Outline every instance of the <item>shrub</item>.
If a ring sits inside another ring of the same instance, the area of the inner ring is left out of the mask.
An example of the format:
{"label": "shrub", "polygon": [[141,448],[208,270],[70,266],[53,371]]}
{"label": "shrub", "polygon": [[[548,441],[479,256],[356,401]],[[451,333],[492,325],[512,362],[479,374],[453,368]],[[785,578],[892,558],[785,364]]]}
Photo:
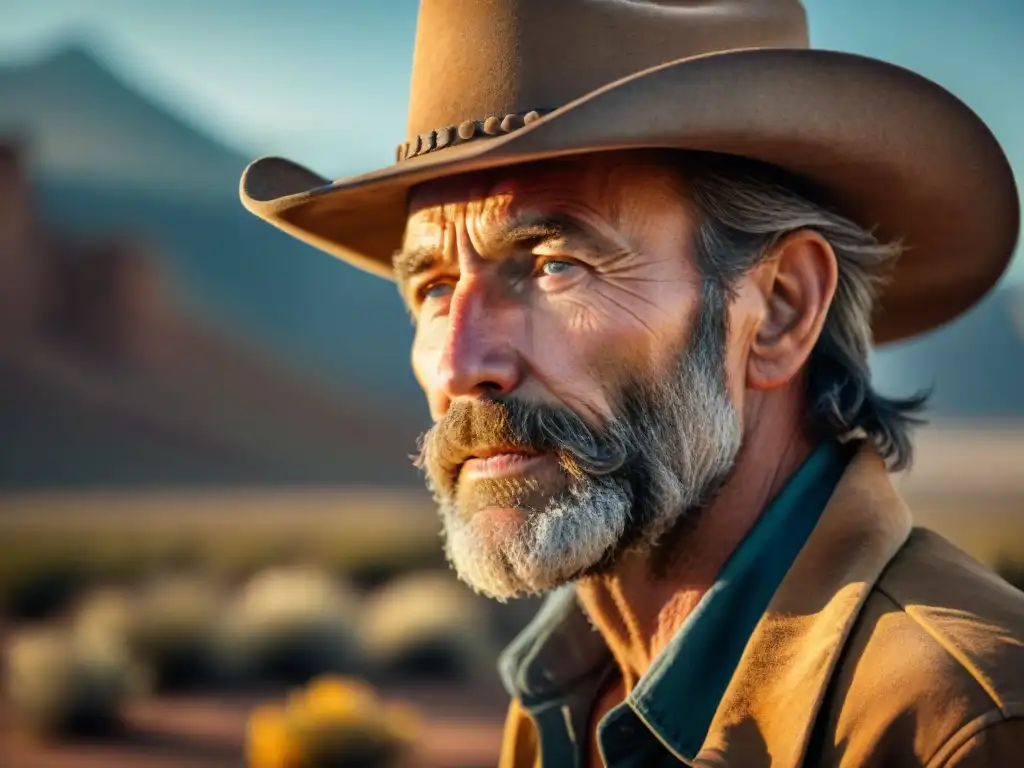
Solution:
{"label": "shrub", "polygon": [[150,671],[152,683],[158,691],[169,691],[202,686],[221,681],[222,675],[216,666],[220,625],[224,604],[220,592],[209,583],[194,577],[179,575],[149,581],[135,595],[120,589],[100,589],[88,595],[79,605],[73,617],[72,630],[79,641],[94,647],[119,647]]}
{"label": "shrub", "polygon": [[12,531],[2,530],[0,537],[0,609],[14,619],[34,621],[51,617],[66,608],[87,578],[86,569],[81,553],[62,543],[25,535]]}
{"label": "shrub", "polygon": [[270,569],[254,577],[245,587],[227,614],[221,648],[225,663],[232,666],[236,676],[249,681],[265,680],[295,684],[304,683],[316,675],[327,673],[349,674],[359,670],[362,654],[352,623],[355,616],[355,599],[348,589],[320,569],[301,566],[289,566]]}
{"label": "shrub", "polygon": [[221,674],[217,666],[217,657],[220,623],[226,603],[220,591],[208,581],[189,576],[180,575],[156,580],[143,587],[137,599],[137,609],[129,637],[129,646],[133,654],[153,671],[155,686],[163,691],[207,686],[220,680]]}
{"label": "shrub", "polygon": [[222,581],[241,584],[264,569],[297,562],[315,563],[360,585],[376,586],[394,576],[417,568],[444,567],[443,555],[434,526],[422,522],[400,529],[343,523],[325,530],[322,521],[260,525],[230,531],[222,525],[187,525],[170,532],[165,525],[140,522],[128,528],[106,523],[90,523],[86,514],[81,527],[36,527],[8,519],[0,524],[0,611],[15,619],[41,620],[60,614],[82,594],[97,585],[136,583],[162,570],[187,568],[216,575]]}
{"label": "shrub", "polygon": [[123,584],[135,582],[162,568],[179,567],[196,557],[196,545],[189,538],[139,534],[115,529],[89,530],[53,530],[47,527],[36,530],[20,530],[8,522],[0,530],[0,607],[13,619],[32,620],[48,619],[62,613],[91,588],[114,583]]}
{"label": "shrub", "polygon": [[373,690],[359,680],[325,677],[315,681],[305,690],[292,695],[284,707],[263,707],[254,712],[249,723],[247,750],[250,768],[318,768],[322,766],[333,768],[396,768],[405,765],[419,727],[419,717],[412,709],[399,705],[387,706],[380,701]]}
{"label": "shrub", "polygon": [[376,670],[397,678],[470,679],[495,676],[494,667],[497,651],[489,623],[489,615],[482,601],[446,572],[426,572],[400,578],[370,595],[363,610],[361,624],[363,643]]}
{"label": "shrub", "polygon": [[130,653],[129,640],[137,619],[137,599],[126,589],[108,587],[94,590],[84,596],[73,610],[70,626],[73,641],[79,648],[104,653],[113,648]]}
{"label": "shrub", "polygon": [[6,654],[5,675],[7,694],[19,721],[34,734],[48,738],[102,733],[112,729],[118,724],[122,706],[129,696],[143,691],[146,677],[122,649],[97,643],[77,642],[75,636],[63,630],[48,628],[32,630],[12,638]]}

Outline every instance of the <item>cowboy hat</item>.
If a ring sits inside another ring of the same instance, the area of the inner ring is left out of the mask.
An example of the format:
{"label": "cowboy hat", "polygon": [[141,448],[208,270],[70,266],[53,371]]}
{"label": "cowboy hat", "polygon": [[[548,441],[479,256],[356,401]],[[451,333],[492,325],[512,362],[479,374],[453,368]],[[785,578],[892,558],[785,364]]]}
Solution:
{"label": "cowboy hat", "polygon": [[876,342],[895,341],[935,327],[965,311],[997,282],[1010,260],[1018,235],[1020,208],[1012,172],[1001,147],[986,126],[965,104],[933,82],[897,66],[856,55],[809,48],[805,13],[799,0],[421,0],[416,36],[408,127],[393,164],[379,170],[332,182],[288,160],[270,157],[254,161],[243,174],[240,193],[246,209],[294,236],[374,274],[391,277],[391,259],[404,234],[407,194],[415,185],[455,174],[589,152],[637,148],[671,148],[738,155],[779,167],[820,187],[837,210],[886,240],[900,238],[907,247],[883,292],[873,327]]}

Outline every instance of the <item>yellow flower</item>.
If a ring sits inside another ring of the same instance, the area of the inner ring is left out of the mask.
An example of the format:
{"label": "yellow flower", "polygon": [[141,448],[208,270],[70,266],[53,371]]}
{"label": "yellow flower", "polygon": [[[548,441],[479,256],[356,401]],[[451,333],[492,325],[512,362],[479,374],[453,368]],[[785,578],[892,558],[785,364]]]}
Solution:
{"label": "yellow flower", "polygon": [[265,706],[255,709],[249,718],[247,752],[248,768],[294,768],[299,765],[300,754],[297,746],[291,738],[286,723],[285,713],[281,708]]}
{"label": "yellow flower", "polygon": [[312,681],[307,688],[304,696],[297,705],[315,716],[337,717],[347,719],[372,719],[381,707],[375,693],[368,685],[358,680],[333,676],[325,676]]}
{"label": "yellow flower", "polygon": [[306,688],[290,692],[284,707],[262,707],[253,711],[249,723],[248,746],[248,768],[296,768],[302,764],[319,764],[343,754],[353,757],[364,754],[386,754],[408,749],[416,739],[420,728],[419,713],[406,704],[385,705],[370,686],[360,680],[326,675],[313,681]]}

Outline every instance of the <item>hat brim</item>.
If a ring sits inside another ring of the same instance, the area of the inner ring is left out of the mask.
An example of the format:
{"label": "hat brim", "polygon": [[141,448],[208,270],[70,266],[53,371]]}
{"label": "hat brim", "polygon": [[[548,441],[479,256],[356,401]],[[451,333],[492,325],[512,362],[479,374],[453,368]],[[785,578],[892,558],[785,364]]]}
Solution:
{"label": "hat brim", "polygon": [[402,244],[408,191],[420,183],[457,174],[588,152],[642,148],[672,148],[738,155],[773,164],[822,188],[839,211],[885,240],[900,239],[907,248],[883,289],[872,329],[877,344],[897,340],[937,327],[967,310],[1001,278],[1011,258],[1019,232],[1020,205],[1012,170],[997,140],[972,110],[942,87],[906,69],[858,55],[820,50],[747,49],[701,56],[661,65],[605,86],[515,131],[417,156],[373,172],[332,182],[290,161],[271,157],[254,161],[243,174],[240,193],[246,209],[295,237],[374,274],[390,278],[392,254]]}

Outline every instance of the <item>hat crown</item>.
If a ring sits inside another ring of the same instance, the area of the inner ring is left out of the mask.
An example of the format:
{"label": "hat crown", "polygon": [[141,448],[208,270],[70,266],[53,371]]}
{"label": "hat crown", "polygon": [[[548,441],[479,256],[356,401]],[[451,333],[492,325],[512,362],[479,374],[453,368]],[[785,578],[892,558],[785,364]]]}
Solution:
{"label": "hat crown", "polygon": [[412,141],[431,132],[463,123],[558,108],[604,85],[654,66],[688,57],[739,48],[804,48],[809,47],[805,13],[800,0],[421,0],[413,61],[407,139]]}

